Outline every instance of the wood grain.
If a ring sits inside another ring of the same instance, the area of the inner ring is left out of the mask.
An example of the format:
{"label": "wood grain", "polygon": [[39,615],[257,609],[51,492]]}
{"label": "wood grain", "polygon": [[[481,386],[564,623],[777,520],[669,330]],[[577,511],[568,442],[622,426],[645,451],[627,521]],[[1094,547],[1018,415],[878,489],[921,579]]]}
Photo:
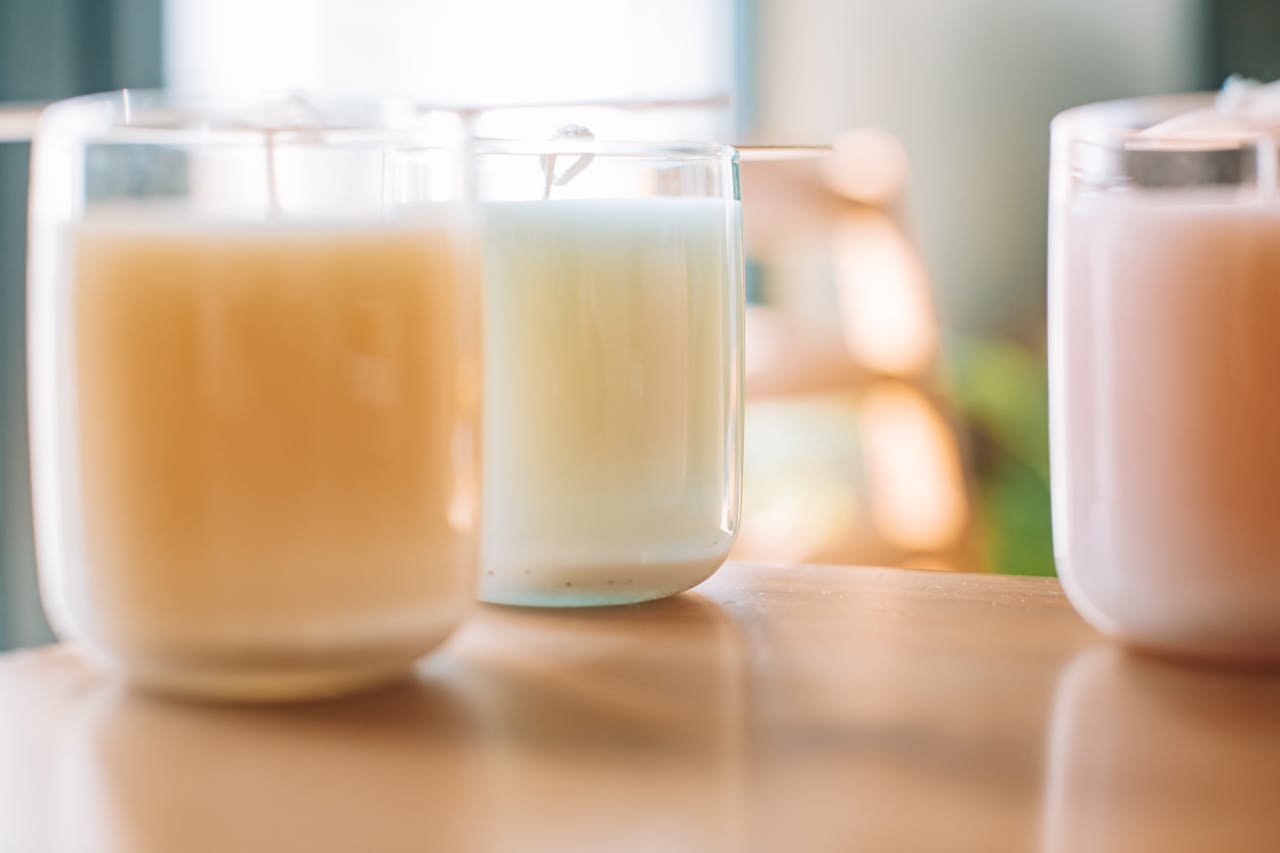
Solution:
{"label": "wood grain", "polygon": [[772,567],[734,564],[692,593],[648,605],[572,612],[482,607],[443,651],[423,662],[416,681],[354,699],[293,707],[260,708],[188,704],[134,692],[92,669],[77,650],[63,646],[0,657],[0,848],[9,851],[689,850],[764,851],[925,850],[1271,850],[1280,836],[1280,813],[1271,802],[1280,785],[1280,678],[1264,673],[1202,670],[1134,657],[1101,641],[1074,615],[1054,580],[834,567]]}

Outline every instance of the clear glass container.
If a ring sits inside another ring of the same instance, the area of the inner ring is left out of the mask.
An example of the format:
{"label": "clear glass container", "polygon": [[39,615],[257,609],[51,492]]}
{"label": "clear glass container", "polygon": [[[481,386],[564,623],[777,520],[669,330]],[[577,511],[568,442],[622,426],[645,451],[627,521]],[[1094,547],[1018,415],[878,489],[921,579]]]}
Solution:
{"label": "clear glass container", "polygon": [[1053,121],[1049,265],[1051,421],[1054,538],[1060,576],[1072,603],[1096,628],[1131,644],[1168,653],[1229,660],[1280,660],[1280,400],[1275,390],[1280,367],[1280,198],[1276,190],[1276,138],[1214,110],[1208,94],[1090,105],[1063,113]]}
{"label": "clear glass container", "polygon": [[570,130],[564,137],[544,142],[476,142],[475,183],[482,221],[486,302],[484,534],[480,595],[487,602],[555,606],[620,604],[659,598],[696,586],[724,562],[737,532],[741,473],[743,269],[736,151],[714,144],[656,144],[597,140]]}
{"label": "clear glass container", "polygon": [[294,98],[262,104],[183,101],[154,92],[122,92],[72,99],[47,110],[33,142],[29,273],[30,391],[34,498],[42,592],[52,623],[64,638],[82,639],[139,683],[170,691],[227,699],[289,699],[344,692],[399,676],[454,628],[473,599],[478,542],[479,300],[473,229],[458,199],[466,183],[455,119],[388,103],[324,104]]}

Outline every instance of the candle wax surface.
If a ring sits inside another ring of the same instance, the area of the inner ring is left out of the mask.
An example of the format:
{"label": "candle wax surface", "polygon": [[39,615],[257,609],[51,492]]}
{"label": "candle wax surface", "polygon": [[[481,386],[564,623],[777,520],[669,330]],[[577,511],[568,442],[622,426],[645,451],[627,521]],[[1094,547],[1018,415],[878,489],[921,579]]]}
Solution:
{"label": "candle wax surface", "polygon": [[459,247],[448,229],[428,223],[231,225],[101,219],[74,228],[69,293],[73,306],[78,431],[81,490],[82,553],[72,556],[65,593],[74,623],[146,679],[172,681],[206,668],[216,684],[217,673],[267,673],[245,689],[271,692],[270,670],[405,666],[452,629],[473,592],[475,524],[465,498],[474,492],[477,459],[465,451],[477,416],[465,399],[468,364],[458,325],[467,283]]}
{"label": "candle wax surface", "polygon": [[480,588],[485,601],[555,605],[620,603],[670,595],[700,582],[724,561],[731,545],[737,510],[732,490],[738,460],[732,387],[741,282],[737,205],[714,199],[629,199],[487,203],[483,212],[486,301],[485,531]]}

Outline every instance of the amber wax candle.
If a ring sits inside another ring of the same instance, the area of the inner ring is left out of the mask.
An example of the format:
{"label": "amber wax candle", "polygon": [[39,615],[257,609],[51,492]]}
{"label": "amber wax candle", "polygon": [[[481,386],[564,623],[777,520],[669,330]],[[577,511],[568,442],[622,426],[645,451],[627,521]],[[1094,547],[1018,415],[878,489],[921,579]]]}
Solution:
{"label": "amber wax candle", "polygon": [[[283,698],[341,692],[399,674],[453,629],[471,598],[475,556],[475,396],[466,385],[476,373],[468,238],[451,205],[316,212],[277,193],[263,218],[222,215],[164,198],[93,204],[35,237],[57,247],[57,258],[37,257],[32,277],[37,490],[41,559],[51,611],[63,631],[86,639],[135,679],[161,688],[229,698]],[[306,138],[306,161],[321,161],[331,143]],[[187,193],[198,188],[201,174],[190,168],[183,172]],[[378,151],[361,139],[360,157]]]}

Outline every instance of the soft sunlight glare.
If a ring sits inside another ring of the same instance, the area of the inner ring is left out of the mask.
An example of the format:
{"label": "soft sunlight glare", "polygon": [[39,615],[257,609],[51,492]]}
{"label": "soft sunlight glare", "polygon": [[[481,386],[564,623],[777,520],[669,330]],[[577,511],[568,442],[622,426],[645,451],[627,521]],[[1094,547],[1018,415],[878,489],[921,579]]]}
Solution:
{"label": "soft sunlight glare", "polygon": [[832,259],[846,344],[853,358],[872,370],[899,375],[919,373],[930,364],[937,348],[937,327],[932,308],[927,275],[916,250],[893,219],[883,212],[867,211],[847,215],[836,225],[832,237]]}
{"label": "soft sunlight glare", "polygon": [[345,96],[388,94],[450,104],[512,103],[652,97],[698,96],[729,91],[733,79],[732,0],[541,0],[535,3],[515,0],[228,0],[166,0],[167,78],[171,87],[187,92],[242,94],[296,89]]}
{"label": "soft sunlight glare", "polygon": [[967,511],[963,475],[954,439],[937,409],[921,392],[903,382],[887,381],[874,385],[863,395],[860,424],[870,484],[872,517],[878,530],[889,541],[907,550],[939,549],[953,542],[963,531]]}

